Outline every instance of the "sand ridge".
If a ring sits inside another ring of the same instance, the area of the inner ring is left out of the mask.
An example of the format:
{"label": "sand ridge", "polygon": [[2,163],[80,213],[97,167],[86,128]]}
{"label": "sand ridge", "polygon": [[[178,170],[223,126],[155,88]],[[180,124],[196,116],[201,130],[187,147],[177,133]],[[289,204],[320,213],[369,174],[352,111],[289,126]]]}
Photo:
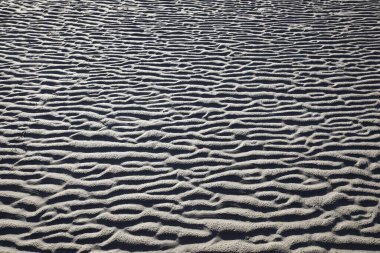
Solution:
{"label": "sand ridge", "polygon": [[380,6],[377,1],[279,1],[197,1],[193,0],[159,1],[140,0],[132,1],[54,1],[50,0],[24,1],[0,1],[0,252],[319,252],[380,251],[379,198],[380,192]]}

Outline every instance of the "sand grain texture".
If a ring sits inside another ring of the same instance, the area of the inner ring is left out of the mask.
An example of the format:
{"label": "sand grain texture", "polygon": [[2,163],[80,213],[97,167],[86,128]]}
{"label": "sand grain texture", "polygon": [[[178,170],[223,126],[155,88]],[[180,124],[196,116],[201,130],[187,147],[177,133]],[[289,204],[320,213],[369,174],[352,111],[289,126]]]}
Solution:
{"label": "sand grain texture", "polygon": [[380,1],[286,1],[202,1],[188,0],[166,1],[24,1],[2,0],[0,4],[0,252],[343,252],[380,252],[380,218],[379,211],[380,177]]}

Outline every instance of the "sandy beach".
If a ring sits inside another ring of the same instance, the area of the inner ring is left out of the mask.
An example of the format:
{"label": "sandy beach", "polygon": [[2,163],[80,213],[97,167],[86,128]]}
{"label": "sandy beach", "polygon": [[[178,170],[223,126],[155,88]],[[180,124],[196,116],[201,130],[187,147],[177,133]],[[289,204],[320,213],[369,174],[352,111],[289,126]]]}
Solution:
{"label": "sandy beach", "polygon": [[223,1],[173,0],[100,1],[2,0],[0,4],[0,253],[27,252],[45,253],[96,252],[175,252],[276,253],[380,252],[380,2],[375,0],[310,1],[292,0]]}

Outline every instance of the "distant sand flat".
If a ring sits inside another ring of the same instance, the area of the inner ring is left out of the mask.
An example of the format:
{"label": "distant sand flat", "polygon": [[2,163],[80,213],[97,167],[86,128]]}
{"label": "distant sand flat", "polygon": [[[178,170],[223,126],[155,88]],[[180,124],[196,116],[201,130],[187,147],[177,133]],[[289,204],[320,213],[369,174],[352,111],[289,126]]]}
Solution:
{"label": "distant sand flat", "polygon": [[63,253],[78,252],[226,252],[230,253],[277,252],[380,252],[380,2],[376,0],[330,1],[273,0],[255,1],[138,0],[134,1],[56,1],[48,0],[26,1],[2,0],[0,4],[0,253],[13,252]]}

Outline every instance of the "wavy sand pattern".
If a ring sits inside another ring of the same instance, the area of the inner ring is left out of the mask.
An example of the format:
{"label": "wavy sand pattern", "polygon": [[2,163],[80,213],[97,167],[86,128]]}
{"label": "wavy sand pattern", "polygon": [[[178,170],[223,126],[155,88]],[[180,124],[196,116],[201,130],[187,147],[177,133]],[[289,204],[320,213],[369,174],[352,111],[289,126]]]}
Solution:
{"label": "wavy sand pattern", "polygon": [[258,1],[139,0],[135,1],[24,1],[2,0],[0,7],[0,252],[140,252],[317,252],[380,251],[380,245],[380,15],[380,1],[302,1],[298,0]]}

